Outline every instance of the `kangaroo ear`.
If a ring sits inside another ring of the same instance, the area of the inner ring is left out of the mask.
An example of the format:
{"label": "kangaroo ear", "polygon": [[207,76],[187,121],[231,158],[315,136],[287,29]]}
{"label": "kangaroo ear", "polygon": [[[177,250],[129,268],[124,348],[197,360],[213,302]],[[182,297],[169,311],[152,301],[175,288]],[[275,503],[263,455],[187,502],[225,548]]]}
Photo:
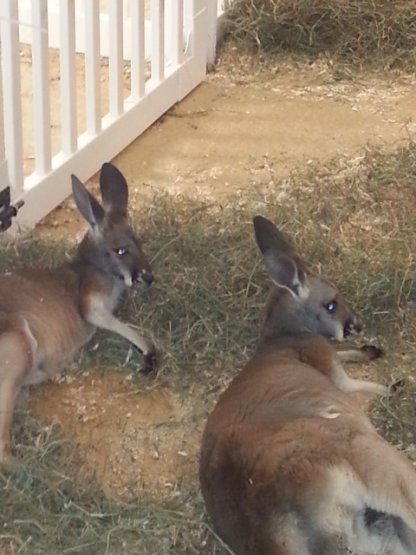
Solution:
{"label": "kangaroo ear", "polygon": [[128,185],[122,173],[111,163],[104,163],[101,168],[100,181],[100,189],[104,207],[105,210],[110,216],[127,217],[128,195]]}
{"label": "kangaroo ear", "polygon": [[264,254],[267,250],[276,250],[282,254],[286,254],[292,257],[296,257],[294,249],[282,234],[271,221],[261,216],[254,216],[253,222],[256,240],[261,252]]}
{"label": "kangaroo ear", "polygon": [[301,263],[294,250],[286,240],[281,232],[276,228],[272,222],[260,216],[256,216],[253,220],[256,241],[262,254],[267,271],[273,282],[276,286],[284,288],[290,292],[296,298],[305,298],[308,294],[308,288],[306,282],[306,274]]}
{"label": "kangaroo ear", "polygon": [[87,190],[80,180],[75,175],[71,175],[72,190],[76,205],[80,213],[90,226],[90,228],[96,233],[100,232],[103,225],[105,214],[103,207],[100,204]]}

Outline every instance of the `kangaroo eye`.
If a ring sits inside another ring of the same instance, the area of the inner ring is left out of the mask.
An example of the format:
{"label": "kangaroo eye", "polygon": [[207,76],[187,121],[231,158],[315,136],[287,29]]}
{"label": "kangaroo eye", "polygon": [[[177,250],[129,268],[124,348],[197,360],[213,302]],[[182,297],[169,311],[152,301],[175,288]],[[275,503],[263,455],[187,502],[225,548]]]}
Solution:
{"label": "kangaroo eye", "polygon": [[328,313],[333,313],[335,310],[337,306],[337,302],[334,300],[325,305],[325,307]]}
{"label": "kangaroo eye", "polygon": [[114,249],[114,251],[117,255],[121,257],[128,253],[128,252],[126,248],[116,248],[118,249]]}

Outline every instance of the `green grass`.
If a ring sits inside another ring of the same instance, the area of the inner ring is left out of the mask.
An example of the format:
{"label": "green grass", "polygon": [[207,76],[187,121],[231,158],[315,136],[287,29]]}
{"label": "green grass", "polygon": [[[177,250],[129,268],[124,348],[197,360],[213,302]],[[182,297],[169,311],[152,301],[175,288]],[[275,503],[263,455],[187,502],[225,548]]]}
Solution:
{"label": "green grass", "polygon": [[[283,180],[275,180],[253,191],[241,202],[223,206],[161,195],[133,217],[143,231],[144,249],[152,260],[156,280],[150,292],[143,297],[133,295],[121,306],[120,315],[139,326],[156,341],[160,355],[160,372],[162,379],[187,392],[194,381],[211,386],[222,377],[227,380],[243,363],[255,345],[258,321],[269,284],[253,239],[251,219],[255,213],[269,217],[288,234],[315,269],[320,269],[337,284],[348,299],[362,313],[368,336],[376,337],[388,352],[380,371],[385,381],[402,376],[409,378],[399,403],[378,404],[373,413],[374,419],[390,440],[409,450],[414,442],[415,398],[413,362],[416,352],[416,263],[416,220],[415,216],[416,146],[411,143],[392,152],[369,148],[360,160],[339,159],[324,167],[317,165]],[[64,441],[58,430],[43,427],[26,415],[18,416],[14,429],[19,465],[15,472],[0,474],[0,553],[43,554],[152,554],[197,553],[215,555],[226,553],[209,530],[200,495],[196,487],[185,488],[177,498],[158,504],[149,499],[139,498],[128,504],[108,500],[95,483],[87,483],[77,474],[78,462],[71,445]],[[0,250],[0,267],[9,268],[29,263],[55,264],[64,258],[71,247],[25,240]],[[126,343],[115,335],[99,333],[94,341],[99,343],[99,349],[83,353],[82,366],[110,364],[120,366],[126,355]],[[135,354],[122,372],[135,371],[140,361]]]}

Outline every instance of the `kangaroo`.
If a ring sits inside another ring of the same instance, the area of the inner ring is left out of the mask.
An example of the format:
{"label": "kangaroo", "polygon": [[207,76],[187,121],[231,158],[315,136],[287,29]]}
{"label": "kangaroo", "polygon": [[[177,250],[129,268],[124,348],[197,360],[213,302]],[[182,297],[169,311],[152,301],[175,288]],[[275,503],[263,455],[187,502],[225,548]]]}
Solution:
{"label": "kangaroo", "polygon": [[10,446],[10,433],[15,403],[18,394],[23,386],[38,384],[53,377],[71,362],[82,346],[90,340],[97,328],[113,331],[131,342],[144,356],[143,372],[148,373],[155,367],[155,350],[153,344],[138,334],[133,328],[117,319],[113,314],[123,292],[136,283],[147,288],[153,281],[152,273],[139,241],[127,220],[128,188],[125,178],[113,164],[106,163],[101,167],[100,182],[102,205],[91,195],[77,177],[72,174],[72,191],[78,211],[88,224],[88,231],[78,246],[72,260],[54,269],[29,268],[19,271],[8,272],[0,274],[0,464],[12,461]]}
{"label": "kangaroo", "polygon": [[348,393],[359,391],[385,395],[389,389],[379,384],[353,379],[344,370],[342,362],[370,359],[377,353],[369,349],[337,352],[330,339],[339,341],[361,325],[331,283],[309,271],[290,245],[272,223],[259,215],[254,220],[255,236],[267,270],[274,284],[266,305],[259,341],[253,357],[222,395],[207,422],[202,441],[199,472],[202,491],[208,512],[219,535],[237,555],[337,555],[342,553],[408,555],[416,554],[416,474],[410,462],[378,434],[365,413]]}

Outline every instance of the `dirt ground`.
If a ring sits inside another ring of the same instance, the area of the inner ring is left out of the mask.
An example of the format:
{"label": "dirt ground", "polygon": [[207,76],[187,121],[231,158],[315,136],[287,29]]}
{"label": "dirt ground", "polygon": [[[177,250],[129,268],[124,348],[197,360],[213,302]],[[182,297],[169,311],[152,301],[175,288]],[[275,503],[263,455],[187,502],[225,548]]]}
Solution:
{"label": "dirt ground", "polygon": [[[333,156],[360,157],[366,144],[394,144],[415,134],[416,128],[414,113],[416,90],[413,79],[396,76],[369,75],[349,80],[337,80],[324,64],[306,65],[285,61],[277,62],[272,66],[236,54],[231,48],[222,55],[215,72],[180,104],[175,107],[116,158],[115,162],[125,175],[131,187],[132,204],[147,203],[156,190],[167,191],[173,195],[187,194],[208,198],[222,204],[243,199],[245,190],[270,180],[272,176],[283,176],[314,159],[319,159],[323,164]],[[174,496],[179,489],[196,484],[196,462],[201,433],[207,408],[214,398],[207,399],[203,384],[197,382],[184,400],[180,381],[158,380],[138,389],[128,374],[114,369],[101,369],[83,375],[67,376],[59,383],[48,384],[32,391],[30,410],[46,424],[58,423],[79,449],[86,473],[99,480],[110,496],[125,498],[144,491],[156,500]],[[43,235],[65,232],[78,237],[81,227],[69,200],[39,226],[37,232]]]}

